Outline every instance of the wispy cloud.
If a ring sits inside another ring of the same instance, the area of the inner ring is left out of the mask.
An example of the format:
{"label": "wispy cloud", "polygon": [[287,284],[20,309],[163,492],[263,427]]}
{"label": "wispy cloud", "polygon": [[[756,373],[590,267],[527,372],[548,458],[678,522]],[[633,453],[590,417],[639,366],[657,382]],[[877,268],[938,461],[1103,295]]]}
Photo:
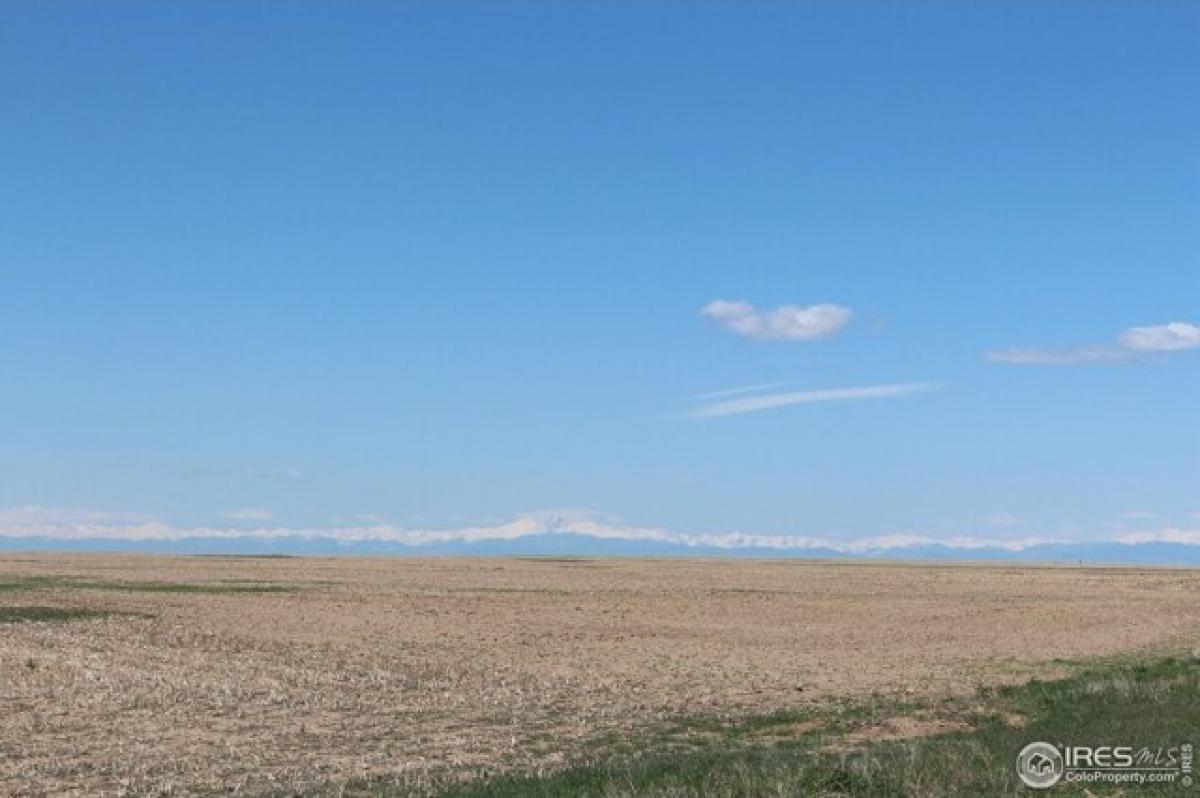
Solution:
{"label": "wispy cloud", "polygon": [[1116,538],[1116,542],[1128,545],[1139,545],[1151,543],[1173,543],[1187,545],[1200,545],[1200,529],[1167,528],[1160,530],[1135,532]]}
{"label": "wispy cloud", "polygon": [[820,304],[805,306],[787,304],[768,310],[759,311],[748,302],[740,300],[714,300],[701,308],[701,315],[719,324],[726,329],[736,334],[760,340],[790,341],[820,339],[836,333],[850,321],[853,312],[848,308],[834,304]]}
{"label": "wispy cloud", "polygon": [[209,479],[256,480],[300,480],[304,478],[303,472],[297,466],[288,466],[280,468],[270,467],[246,466],[237,468],[231,467],[193,466],[182,467],[179,473],[187,477]]}
{"label": "wispy cloud", "polygon": [[241,508],[224,513],[224,517],[233,520],[253,521],[268,520],[275,516],[271,511],[260,508]]}
{"label": "wispy cloud", "polygon": [[1129,362],[1147,355],[1174,352],[1200,347],[1200,327],[1186,322],[1172,322],[1167,324],[1127,328],[1118,335],[1116,345],[1093,345],[1059,348],[1029,348],[1013,347],[985,352],[984,357],[993,362],[1015,365],[1052,365]]}
{"label": "wispy cloud", "polygon": [[1015,347],[985,352],[985,358],[993,362],[1014,365],[1057,365],[1099,363],[1114,363],[1128,360],[1133,356],[1132,352],[1115,347],[1103,346],[1085,346],[1070,348],[1023,348]]}
{"label": "wispy cloud", "polygon": [[936,385],[929,383],[901,383],[859,387],[816,390],[767,394],[707,404],[685,413],[686,417],[698,419],[717,417],[773,409],[793,405],[845,400],[898,397],[935,389]]}
{"label": "wispy cloud", "polygon": [[280,479],[293,481],[303,479],[304,475],[300,469],[294,465],[280,468],[248,467],[242,468],[238,473],[242,478],[272,480]]}
{"label": "wispy cloud", "polygon": [[97,525],[134,525],[152,521],[153,517],[145,513],[117,512],[105,510],[62,508],[52,508],[35,505],[24,505],[15,507],[0,508],[0,536],[7,530],[42,527],[47,528],[58,528]]}

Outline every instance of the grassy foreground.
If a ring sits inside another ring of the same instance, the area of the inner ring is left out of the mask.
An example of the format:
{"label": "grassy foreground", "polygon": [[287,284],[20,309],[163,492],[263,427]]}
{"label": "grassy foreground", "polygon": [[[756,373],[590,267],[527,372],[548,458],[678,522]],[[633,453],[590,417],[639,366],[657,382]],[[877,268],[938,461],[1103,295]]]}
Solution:
{"label": "grassy foreground", "polygon": [[[881,699],[827,714],[776,713],[729,724],[691,720],[652,738],[607,748],[628,753],[575,765],[543,775],[502,775],[434,792],[447,798],[556,798],[562,796],[658,796],[676,798],[776,796],[994,796],[1047,794],[1086,795],[1197,795],[1200,790],[1180,785],[1070,785],[1063,782],[1042,793],[1023,786],[1014,771],[1017,752],[1033,740],[1076,745],[1129,745],[1153,748],[1200,742],[1200,658],[1166,658],[1150,663],[1110,662],[1089,666],[1068,678],[981,690],[973,698],[925,704],[899,704]],[[400,796],[412,790],[377,783],[356,785],[346,795]],[[918,730],[916,736],[881,741],[881,728]]]}

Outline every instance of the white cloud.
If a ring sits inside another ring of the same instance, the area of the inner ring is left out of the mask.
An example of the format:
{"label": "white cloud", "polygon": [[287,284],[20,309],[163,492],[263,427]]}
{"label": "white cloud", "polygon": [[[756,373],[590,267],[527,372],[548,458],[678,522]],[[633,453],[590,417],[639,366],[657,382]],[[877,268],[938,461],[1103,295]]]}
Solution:
{"label": "white cloud", "polygon": [[758,411],[799,404],[844,400],[892,397],[901,396],[934,389],[937,386],[927,383],[904,383],[848,388],[830,389],[768,394],[707,404],[685,414],[689,418],[709,418]]}
{"label": "white cloud", "polygon": [[[923,547],[941,547],[961,551],[1000,550],[1014,553],[1050,544],[1065,544],[1071,541],[1061,537],[984,538],[967,536],[936,537],[905,532],[850,540],[808,536],[738,532],[698,533],[651,526],[645,527],[623,524],[618,518],[590,511],[570,509],[534,511],[500,523],[444,528],[406,528],[383,523],[313,528],[266,526],[244,528],[176,526],[135,513],[115,513],[22,507],[0,510],[0,537],[11,539],[48,539],[65,542],[95,540],[174,542],[192,539],[325,541],[337,543],[378,542],[410,546],[514,540],[530,536],[552,534],[604,540],[656,542],[694,548],[740,549],[759,548],[786,551],[822,550],[841,555],[880,555]],[[1159,542],[1200,546],[1200,529],[1167,528],[1163,530],[1132,532],[1110,540],[1132,546]]]}
{"label": "white cloud", "polygon": [[984,357],[993,362],[1016,365],[1050,365],[1127,362],[1148,354],[1174,352],[1200,347],[1200,327],[1186,322],[1172,322],[1168,324],[1127,328],[1117,336],[1117,345],[1093,345],[1063,348],[1022,348],[1016,347],[985,352]]}
{"label": "white cloud", "polygon": [[1186,322],[1173,322],[1164,325],[1132,327],[1122,332],[1118,339],[1121,346],[1134,351],[1159,352],[1170,352],[1200,347],[1200,327]]}
{"label": "white cloud", "polygon": [[823,338],[834,334],[850,321],[852,314],[851,309],[835,304],[819,304],[810,306],[782,305],[771,310],[759,311],[746,301],[715,300],[702,307],[701,314],[736,334],[760,340],[809,340]]}
{"label": "white cloud", "polygon": [[266,520],[271,519],[274,515],[271,511],[259,508],[242,508],[226,512],[223,517],[233,520]]}
{"label": "white cloud", "polygon": [[612,516],[585,510],[567,509],[529,512],[503,523],[440,529],[404,528],[386,524],[344,526],[325,528],[260,527],[256,528],[180,527],[134,514],[110,515],[36,508],[0,511],[0,538],[47,538],[62,541],[107,540],[170,542],[199,538],[218,539],[281,539],[322,540],[347,543],[383,542],[414,546],[444,543],[518,539],[532,535],[557,534],[609,540],[648,541],[691,547],[710,547],[734,550],[749,547],[782,550],[821,549],[843,554],[871,554],[937,544],[954,549],[997,548],[1014,552],[1055,540],[1031,538],[1012,540],[959,537],[939,539],[921,535],[902,533],[847,541],[816,537],[736,532],[722,533],[693,533],[658,527],[627,526]]}

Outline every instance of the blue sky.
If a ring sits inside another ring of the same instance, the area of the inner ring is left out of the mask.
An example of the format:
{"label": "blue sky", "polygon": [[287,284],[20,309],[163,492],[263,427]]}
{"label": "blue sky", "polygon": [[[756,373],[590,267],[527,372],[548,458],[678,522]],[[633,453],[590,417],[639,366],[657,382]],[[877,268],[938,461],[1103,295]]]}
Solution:
{"label": "blue sky", "polygon": [[500,529],[548,510],[610,529],[659,528],[714,535],[742,532],[846,541],[902,534],[947,538],[1104,540],[1133,532],[1200,538],[1200,25],[1195,3],[448,4],[441,3],[6,3],[0,19],[0,534],[114,534],[136,527],[173,530]]}

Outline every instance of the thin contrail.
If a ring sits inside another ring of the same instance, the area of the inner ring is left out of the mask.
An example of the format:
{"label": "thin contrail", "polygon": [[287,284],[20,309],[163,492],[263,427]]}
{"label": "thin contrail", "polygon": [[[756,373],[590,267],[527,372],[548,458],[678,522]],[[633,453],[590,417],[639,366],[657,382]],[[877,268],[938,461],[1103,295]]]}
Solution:
{"label": "thin contrail", "polygon": [[779,393],[750,397],[705,405],[684,414],[690,418],[708,418],[766,410],[790,405],[842,400],[894,397],[932,390],[938,386],[931,383],[903,383],[872,386]]}
{"label": "thin contrail", "polygon": [[764,391],[784,386],[790,384],[786,382],[775,382],[771,383],[759,384],[703,393],[694,395],[690,398],[694,401],[699,401],[740,394]]}

